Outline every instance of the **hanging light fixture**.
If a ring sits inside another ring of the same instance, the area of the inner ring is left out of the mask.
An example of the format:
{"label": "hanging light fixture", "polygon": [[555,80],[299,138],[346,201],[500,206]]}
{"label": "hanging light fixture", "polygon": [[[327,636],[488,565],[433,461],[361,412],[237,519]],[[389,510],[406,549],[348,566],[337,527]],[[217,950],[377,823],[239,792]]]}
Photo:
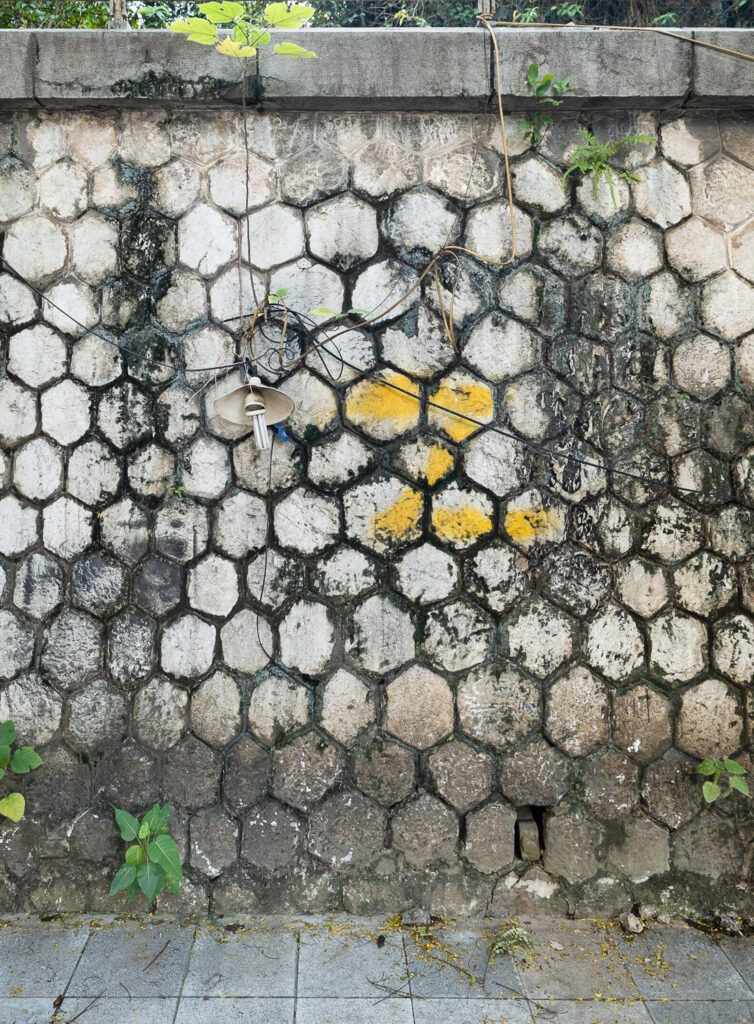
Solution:
{"label": "hanging light fixture", "polygon": [[224,419],[232,423],[245,426],[252,425],[256,447],[261,450],[269,449],[270,443],[267,427],[288,419],[294,408],[294,402],[280,390],[263,385],[259,377],[251,376],[247,382],[213,401],[215,412]]}

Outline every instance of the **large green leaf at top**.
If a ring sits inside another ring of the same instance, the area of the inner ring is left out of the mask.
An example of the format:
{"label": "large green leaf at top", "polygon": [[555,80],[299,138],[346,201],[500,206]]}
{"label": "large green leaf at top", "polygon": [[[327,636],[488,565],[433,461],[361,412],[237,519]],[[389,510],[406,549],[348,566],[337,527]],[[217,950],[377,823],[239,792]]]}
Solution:
{"label": "large green leaf at top", "polygon": [[0,746],[9,746],[16,740],[16,731],[15,726],[12,720],[7,720],[0,723]]}
{"label": "large green leaf at top", "polygon": [[302,23],[310,18],[315,12],[315,8],[295,3],[289,7],[285,2],[275,2],[267,5],[264,10],[264,16],[268,23],[277,28],[292,29],[300,27]]}
{"label": "large green leaf at top", "polygon": [[162,867],[155,863],[148,863],[143,865],[138,869],[137,876],[138,884],[148,903],[151,904],[164,885],[165,877],[165,873]]}
{"label": "large green leaf at top", "polygon": [[109,894],[112,896],[126,889],[136,882],[137,873],[135,867],[129,864],[124,864],[116,873],[112,881]]}
{"label": "large green leaf at top", "polygon": [[32,747],[28,746],[23,746],[14,751],[11,762],[11,770],[17,774],[25,774],[41,766],[43,762],[42,759]]}
{"label": "large green leaf at top", "polygon": [[137,838],[139,832],[140,826],[138,819],[128,812],[114,807],[115,819],[121,831],[121,838],[127,842],[131,842]]}
{"label": "large green leaf at top", "polygon": [[0,801],[0,815],[1,815],[16,823],[20,821],[23,817],[25,809],[25,798],[19,793],[10,793],[7,797]]}
{"label": "large green leaf at top", "polygon": [[199,9],[203,15],[213,23],[222,24],[227,23],[244,16],[245,10],[243,4],[234,2],[229,2],[209,2],[200,4]]}
{"label": "large green leaf at top", "polygon": [[281,44],[275,44],[274,49],[274,54],[295,58],[315,58],[318,56],[313,51],[309,51],[302,47],[290,42],[285,42]]}
{"label": "large green leaf at top", "polygon": [[165,873],[178,879],[182,878],[182,869],[179,851],[176,842],[171,836],[163,834],[158,836],[147,848],[147,854],[149,858],[164,869]]}
{"label": "large green leaf at top", "polygon": [[215,45],[217,42],[217,26],[203,18],[190,17],[186,19],[179,19],[168,26],[171,30],[184,34],[187,34],[190,41],[194,41],[206,45]]}
{"label": "large green leaf at top", "polygon": [[161,832],[166,831],[171,819],[171,809],[169,804],[162,805],[155,803],[145,814],[143,818],[143,823],[147,825],[152,835],[155,835]]}

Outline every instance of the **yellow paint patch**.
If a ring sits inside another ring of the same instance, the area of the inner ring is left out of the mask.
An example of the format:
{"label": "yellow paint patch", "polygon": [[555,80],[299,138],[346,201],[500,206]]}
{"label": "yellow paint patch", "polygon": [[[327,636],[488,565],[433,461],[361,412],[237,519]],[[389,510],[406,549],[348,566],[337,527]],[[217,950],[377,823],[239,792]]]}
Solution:
{"label": "yellow paint patch", "polygon": [[468,505],[457,508],[437,508],[433,511],[432,524],[434,531],[439,538],[451,543],[468,543],[477,537],[492,531],[492,522],[489,516],[482,510],[472,505]]}
{"label": "yellow paint patch", "polygon": [[381,539],[388,541],[401,540],[408,537],[420,527],[423,508],[423,498],[421,494],[408,487],[392,505],[383,511],[376,514],[372,523],[374,534]]}
{"label": "yellow paint patch", "polygon": [[514,541],[525,545],[537,539],[544,539],[560,530],[561,524],[557,511],[553,509],[547,509],[541,506],[534,506],[529,508],[510,511],[505,518],[505,528],[509,535]]}
{"label": "yellow paint patch", "polygon": [[[491,390],[486,385],[466,377],[448,379],[441,383],[437,390],[431,397],[431,401],[462,414],[487,423],[492,420],[494,413],[494,404]],[[430,406],[430,420],[438,426],[454,441],[462,441],[479,428],[472,423]]]}
{"label": "yellow paint patch", "polygon": [[[420,413],[419,388],[410,378],[393,371],[384,371],[379,379],[363,380],[351,389],[346,400],[346,415],[354,423],[380,439],[387,439],[418,426]],[[385,381],[405,390],[401,391],[389,386]]]}
{"label": "yellow paint patch", "polygon": [[423,474],[428,484],[433,485],[439,480],[453,467],[454,461],[452,453],[446,449],[439,446],[433,446],[429,451]]}

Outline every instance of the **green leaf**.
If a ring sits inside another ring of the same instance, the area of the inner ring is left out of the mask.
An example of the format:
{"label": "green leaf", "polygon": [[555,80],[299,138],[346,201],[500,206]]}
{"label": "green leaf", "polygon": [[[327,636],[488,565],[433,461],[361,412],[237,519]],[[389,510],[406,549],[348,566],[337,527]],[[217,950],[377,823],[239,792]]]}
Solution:
{"label": "green leaf", "polygon": [[125,810],[114,808],[115,816],[116,821],[121,831],[121,838],[128,843],[134,840],[138,837],[140,826],[138,819]]}
{"label": "green leaf", "polygon": [[335,311],[327,307],[320,306],[310,311],[310,315],[327,316],[334,316],[338,315]]}
{"label": "green leaf", "polygon": [[241,59],[255,56],[257,51],[255,47],[234,41],[229,35],[219,43],[215,48],[217,52],[224,55]]}
{"label": "green leaf", "polygon": [[4,768],[10,763],[11,755],[11,749],[9,745],[0,745],[0,767]]}
{"label": "green leaf", "polygon": [[533,86],[537,83],[539,75],[539,69],[537,63],[531,63],[527,69],[526,80],[528,85]]}
{"label": "green leaf", "polygon": [[730,787],[746,796],[750,795],[748,783],[744,779],[739,776],[731,776],[729,779],[729,783]]}
{"label": "green leaf", "polygon": [[215,45],[217,42],[217,26],[202,18],[191,17],[184,20],[179,20],[168,26],[174,31],[180,32],[188,35],[189,40],[200,43],[204,45]]}
{"label": "green leaf", "polygon": [[144,863],[145,855],[143,848],[137,844],[127,848],[125,859],[127,864],[129,864],[136,868],[140,867]]}
{"label": "green leaf", "polygon": [[161,805],[157,802],[144,815],[143,822],[147,824],[152,834],[155,835],[167,831],[171,818],[171,809],[169,804]]}
{"label": "green leaf", "polygon": [[274,49],[275,54],[293,58],[310,58],[317,59],[317,54],[291,42],[285,42],[280,44],[275,44]]}
{"label": "green leaf", "polygon": [[2,768],[0,768],[0,780],[6,775],[5,770]]}
{"label": "green leaf", "polygon": [[721,790],[720,786],[713,782],[708,781],[703,784],[703,792],[704,798],[707,803],[711,803],[717,800],[721,794]]}
{"label": "green leaf", "polygon": [[713,758],[713,762],[717,770],[721,771],[721,772],[725,770],[725,762],[721,759]]}
{"label": "green leaf", "polygon": [[131,903],[136,896],[138,895],[139,891],[138,881],[134,880],[132,884],[127,887],[126,891],[126,895],[127,903]]}
{"label": "green leaf", "polygon": [[164,869],[165,873],[178,879],[182,878],[182,869],[179,851],[176,842],[171,836],[163,834],[158,836],[147,848],[147,854],[149,858]]}
{"label": "green leaf", "polygon": [[715,771],[715,766],[714,761],[710,758],[705,758],[699,765],[697,768],[698,773],[709,776],[713,775]]}
{"label": "green leaf", "polygon": [[7,797],[0,801],[0,815],[5,817],[14,822],[19,822],[23,817],[25,809],[25,798],[19,793],[10,793]]}
{"label": "green leaf", "polygon": [[309,19],[316,12],[313,7],[293,3],[290,7],[284,2],[269,3],[264,10],[264,18],[271,25],[277,28],[292,29],[299,28],[303,22]]}
{"label": "green leaf", "polygon": [[171,21],[168,27],[171,32],[179,32],[183,35],[188,35],[191,30],[191,27],[185,18],[176,18],[176,21]]}
{"label": "green leaf", "polygon": [[28,746],[23,746],[14,751],[11,763],[11,770],[17,774],[25,774],[41,766],[43,762],[42,759],[32,747]]}
{"label": "green leaf", "polygon": [[725,759],[724,762],[725,767],[729,774],[738,776],[745,775],[747,772],[744,767],[734,760],[730,759]]}
{"label": "green leaf", "polygon": [[112,896],[126,889],[136,881],[137,874],[135,867],[129,864],[123,864],[116,873],[112,881],[109,894]]}
{"label": "green leaf", "polygon": [[155,863],[146,863],[139,868],[137,874],[137,879],[139,887],[149,904],[152,903],[164,885],[165,877],[165,873],[162,867]]}
{"label": "green leaf", "polygon": [[137,837],[140,841],[148,838],[150,834],[150,827],[146,819],[143,819],[139,828]]}
{"label": "green leaf", "polygon": [[0,724],[0,746],[9,746],[16,740],[16,730],[12,720],[6,720]]}
{"label": "green leaf", "polygon": [[233,21],[244,16],[245,12],[244,6],[240,3],[230,2],[209,2],[200,4],[199,9],[203,15],[213,23],[221,24]]}
{"label": "green leaf", "polygon": [[172,876],[166,875],[164,883],[166,889],[173,894],[179,895],[181,890],[180,881]]}

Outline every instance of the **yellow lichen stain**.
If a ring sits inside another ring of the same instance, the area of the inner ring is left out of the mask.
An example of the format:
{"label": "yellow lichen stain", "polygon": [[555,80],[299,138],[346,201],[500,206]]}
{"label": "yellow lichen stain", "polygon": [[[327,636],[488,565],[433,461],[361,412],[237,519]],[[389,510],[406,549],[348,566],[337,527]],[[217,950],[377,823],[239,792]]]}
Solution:
{"label": "yellow lichen stain", "polygon": [[452,453],[446,449],[439,446],[434,446],[429,449],[427,460],[423,472],[424,477],[429,485],[433,485],[439,480],[453,467],[454,461]]}
{"label": "yellow lichen stain", "polygon": [[451,543],[467,542],[492,530],[492,522],[489,516],[480,509],[472,505],[468,505],[458,508],[435,508],[432,517],[432,524],[434,531],[439,538]]}
{"label": "yellow lichen stain", "polygon": [[553,509],[547,509],[541,506],[535,506],[528,508],[516,510],[508,512],[505,518],[505,528],[512,540],[525,545],[532,542],[536,539],[542,539],[560,530],[561,525],[558,513]]}
{"label": "yellow lichen stain", "polygon": [[[420,410],[418,386],[408,377],[393,371],[384,371],[381,379],[376,378],[364,380],[351,389],[346,400],[346,414],[350,420],[359,425],[367,427],[380,424],[397,433],[418,426]],[[400,391],[390,385],[391,383],[405,391]],[[408,390],[412,394],[404,394]]]}
{"label": "yellow lichen stain", "polygon": [[423,508],[423,498],[421,494],[408,487],[391,506],[375,515],[372,522],[372,526],[375,536],[388,541],[405,539],[420,527]]}
{"label": "yellow lichen stain", "polygon": [[[431,397],[431,401],[448,409],[456,411],[466,416],[485,422],[491,421],[494,411],[492,392],[486,385],[467,379],[449,380],[442,383]],[[430,406],[430,418],[438,426],[454,441],[459,442],[471,435],[478,428],[475,424]]]}

